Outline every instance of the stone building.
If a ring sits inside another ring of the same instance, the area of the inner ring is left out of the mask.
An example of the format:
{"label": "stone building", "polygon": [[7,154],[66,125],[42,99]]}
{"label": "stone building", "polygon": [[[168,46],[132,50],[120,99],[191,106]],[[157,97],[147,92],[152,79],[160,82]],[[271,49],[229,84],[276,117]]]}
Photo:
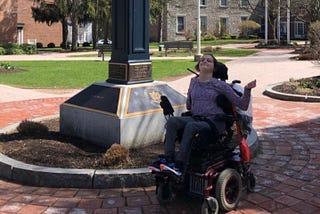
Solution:
{"label": "stone building", "polygon": [[44,23],[39,23],[34,21],[32,17],[32,13],[31,6],[35,5],[34,0],[0,0],[0,44],[9,43],[13,43],[22,44],[27,43],[32,44],[36,42],[42,43],[45,48],[49,43],[53,43],[57,46],[61,45],[62,39],[62,27],[60,23],[55,23],[50,26]]}
{"label": "stone building", "polygon": [[[251,8],[260,7],[261,1],[257,0],[250,0],[250,7],[248,0],[200,0],[201,34],[221,35],[226,34],[237,37],[239,34],[238,26],[242,21],[250,19],[256,21],[257,23],[261,23],[261,18],[253,13]],[[168,41],[181,40],[186,40],[188,36],[190,38],[195,37],[197,28],[197,0],[172,0],[167,5],[167,15],[164,20],[164,30],[163,39]]]}

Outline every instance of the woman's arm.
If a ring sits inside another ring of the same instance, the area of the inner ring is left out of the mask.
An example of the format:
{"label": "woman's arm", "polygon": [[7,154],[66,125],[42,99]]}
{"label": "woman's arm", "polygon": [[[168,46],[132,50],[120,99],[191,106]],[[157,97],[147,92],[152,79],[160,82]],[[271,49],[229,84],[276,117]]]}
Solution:
{"label": "woman's arm", "polygon": [[237,95],[231,87],[227,84],[220,84],[222,85],[220,93],[224,94],[229,100],[231,102],[238,107],[243,110],[247,110],[250,102],[251,93],[251,89],[255,87],[256,87],[256,80],[254,80],[250,82],[244,87],[244,92],[242,96],[241,97]]}

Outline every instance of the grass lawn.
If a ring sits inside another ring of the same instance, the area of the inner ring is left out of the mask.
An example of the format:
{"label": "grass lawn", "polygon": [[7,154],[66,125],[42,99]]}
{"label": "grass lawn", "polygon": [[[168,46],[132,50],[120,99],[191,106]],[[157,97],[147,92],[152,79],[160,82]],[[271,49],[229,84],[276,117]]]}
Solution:
{"label": "grass lawn", "polygon": [[[18,87],[29,88],[83,88],[95,82],[105,80],[108,78],[108,61],[80,60],[70,61],[14,61],[7,63],[23,71],[19,72],[0,72],[0,84],[4,84]],[[175,56],[188,56],[190,52],[183,50],[178,50],[170,52],[168,56],[173,57],[169,60],[160,59],[164,56],[164,51],[151,53],[154,59],[152,62],[152,72],[154,80],[163,80],[169,77],[188,75],[187,67],[188,68],[194,69],[195,63],[193,60],[187,59],[182,60],[174,59]],[[255,53],[255,50],[223,48],[213,49],[212,55],[223,57],[237,57],[246,56]],[[89,55],[80,55],[83,57]],[[224,62],[224,60],[220,60],[219,61]]]}
{"label": "grass lawn", "polygon": [[[105,80],[108,78],[108,61],[95,61],[17,61],[8,63],[22,70],[21,72],[0,73],[0,84],[4,84],[18,87],[29,88],[83,88],[93,83],[93,82]],[[187,70],[187,68],[194,68],[195,62],[192,60],[154,60],[152,63],[152,72],[154,80],[162,80],[171,76],[178,76],[190,74]]]}

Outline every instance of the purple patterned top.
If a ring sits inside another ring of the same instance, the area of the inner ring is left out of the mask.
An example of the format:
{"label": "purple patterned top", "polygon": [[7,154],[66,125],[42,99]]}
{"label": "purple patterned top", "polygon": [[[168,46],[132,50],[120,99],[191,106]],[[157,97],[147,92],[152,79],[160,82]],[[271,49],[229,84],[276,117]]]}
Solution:
{"label": "purple patterned top", "polygon": [[217,106],[216,99],[219,94],[225,95],[232,103],[238,107],[243,110],[247,109],[249,105],[251,93],[251,90],[245,89],[242,97],[239,97],[227,83],[223,81],[213,78],[209,82],[201,83],[198,78],[192,78],[189,87],[187,95],[187,102],[186,100],[187,109],[191,111],[192,115],[199,116],[209,117],[214,116],[218,114],[224,114],[223,109]]}

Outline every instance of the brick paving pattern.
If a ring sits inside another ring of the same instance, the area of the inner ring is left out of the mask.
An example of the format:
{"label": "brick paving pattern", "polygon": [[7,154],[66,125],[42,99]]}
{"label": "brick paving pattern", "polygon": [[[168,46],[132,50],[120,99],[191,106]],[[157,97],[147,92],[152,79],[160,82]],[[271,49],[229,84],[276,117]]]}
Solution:
{"label": "brick paving pattern", "polygon": [[[320,135],[320,128],[319,103],[309,103],[282,101],[264,97],[254,97],[253,103],[254,109],[254,126],[259,136],[261,144],[257,156],[251,161],[257,178],[256,192],[248,194],[244,193],[237,210],[228,213],[232,214],[272,213],[285,214],[313,214],[320,213],[320,147],[319,143]],[[195,214],[200,212],[201,200],[180,195],[174,202],[164,206],[158,203],[155,194],[155,187],[116,189],[100,189],[52,188],[24,186],[0,179],[0,214],[9,213],[34,214],[41,213],[49,214],[58,213],[80,214],[85,213],[98,214],[102,213],[107,214],[149,214],[168,213]],[[0,129],[23,120],[52,115],[59,113],[59,105],[68,98],[56,98],[40,99],[0,103]]]}

